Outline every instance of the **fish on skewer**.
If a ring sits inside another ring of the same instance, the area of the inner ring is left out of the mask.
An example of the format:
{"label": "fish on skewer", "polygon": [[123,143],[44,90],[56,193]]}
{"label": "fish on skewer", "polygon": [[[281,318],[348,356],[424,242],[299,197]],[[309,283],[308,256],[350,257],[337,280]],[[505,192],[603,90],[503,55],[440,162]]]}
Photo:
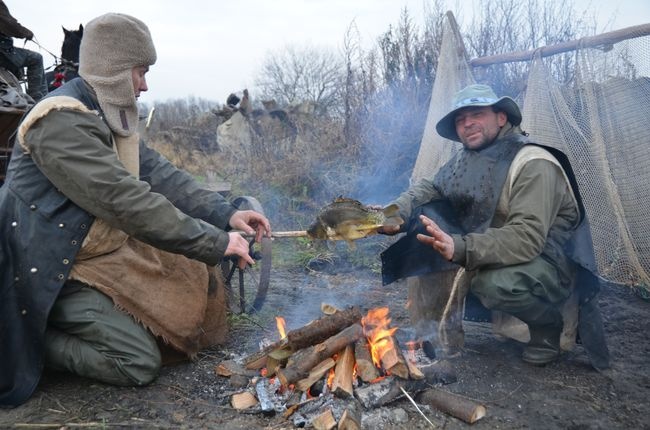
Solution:
{"label": "fish on skewer", "polygon": [[395,204],[379,209],[364,205],[356,200],[339,196],[331,203],[321,209],[316,220],[307,230],[307,235],[313,239],[336,240],[345,240],[349,242],[372,235],[376,234],[379,228],[390,225],[401,225],[404,221],[399,215],[399,208]]}

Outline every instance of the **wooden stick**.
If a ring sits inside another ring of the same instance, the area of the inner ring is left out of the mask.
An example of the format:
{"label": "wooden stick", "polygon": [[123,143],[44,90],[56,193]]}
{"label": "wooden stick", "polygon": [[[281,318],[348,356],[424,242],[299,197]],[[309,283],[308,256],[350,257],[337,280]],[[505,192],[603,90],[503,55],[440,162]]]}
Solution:
{"label": "wooden stick", "polygon": [[336,363],[330,356],[312,369],[307,377],[296,382],[296,389],[305,392],[317,381],[321,379],[331,368],[335,366]]}
{"label": "wooden stick", "polygon": [[366,338],[361,338],[355,344],[355,356],[357,364],[357,373],[360,379],[365,382],[369,382],[373,381],[379,377],[379,372],[372,360],[368,343]]}
{"label": "wooden stick", "polygon": [[387,349],[381,359],[382,367],[387,371],[403,379],[409,379],[409,370],[405,359],[397,341],[392,335],[389,338],[393,348]]}
{"label": "wooden stick", "polygon": [[338,357],[336,362],[335,373],[331,389],[336,396],[342,398],[348,398],[353,396],[353,376],[355,361],[354,350],[352,345],[347,345],[342,353]]}
{"label": "wooden stick", "polygon": [[486,415],[486,407],[483,405],[472,400],[456,394],[434,388],[422,392],[418,398],[421,403],[426,403],[439,410],[462,420],[470,424],[472,424]]}
{"label": "wooden stick", "polygon": [[524,61],[530,61],[537,52],[541,57],[545,57],[572,50],[582,47],[587,48],[601,46],[607,46],[627,39],[645,36],[650,34],[650,24],[642,24],[594,36],[585,37],[580,39],[543,47],[528,51],[521,51],[472,59],[469,64],[473,67],[486,66],[494,64],[506,63]]}
{"label": "wooden stick", "polygon": [[286,337],[245,358],[244,362],[246,369],[259,369],[265,365],[267,356],[274,351],[278,349],[287,349],[294,352],[309,346],[322,342],[345,328],[361,320],[361,310],[357,307],[352,307],[345,310],[338,311],[330,315],[326,315],[299,328],[288,332]]}
{"label": "wooden stick", "polygon": [[287,386],[305,377],[312,368],[325,359],[342,350],[348,345],[354,342],[363,336],[363,330],[360,324],[353,324],[321,343],[317,345],[304,349],[293,355],[291,361],[286,368],[277,370],[277,375],[282,385]]}
{"label": "wooden stick", "polygon": [[[307,237],[309,236],[306,230],[301,230],[299,231],[288,231],[272,232],[271,235],[272,238],[290,238]],[[239,233],[244,237],[249,238],[255,237],[255,234],[249,234],[242,231],[235,231]]]}

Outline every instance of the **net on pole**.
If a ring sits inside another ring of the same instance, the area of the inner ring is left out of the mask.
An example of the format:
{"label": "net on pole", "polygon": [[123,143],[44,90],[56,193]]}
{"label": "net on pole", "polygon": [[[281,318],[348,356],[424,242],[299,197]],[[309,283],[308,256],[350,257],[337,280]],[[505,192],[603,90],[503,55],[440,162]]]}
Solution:
{"label": "net on pole", "polygon": [[[599,275],[610,281],[628,285],[650,285],[650,33],[647,25],[635,27],[621,40],[596,46],[577,46],[567,53],[543,56],[538,52],[528,60],[528,78],[525,91],[520,94],[506,94],[515,98],[522,107],[523,119],[522,127],[534,141],[561,149],[568,155],[574,169],[590,223]],[[433,88],[430,107],[418,157],[411,177],[412,181],[434,174],[460,146],[442,138],[435,131],[435,123],[449,111],[453,94],[463,87],[474,82],[474,76],[487,76],[484,66],[473,68],[467,60],[459,34],[452,15],[445,25],[438,72]],[[558,80],[558,65],[561,61],[564,76]],[[493,86],[494,82],[480,81]]]}

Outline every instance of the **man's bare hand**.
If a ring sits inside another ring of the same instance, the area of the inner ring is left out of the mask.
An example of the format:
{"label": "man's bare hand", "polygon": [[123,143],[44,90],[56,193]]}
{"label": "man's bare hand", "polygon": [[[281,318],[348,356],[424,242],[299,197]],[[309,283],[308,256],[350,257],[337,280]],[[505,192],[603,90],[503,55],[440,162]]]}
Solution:
{"label": "man's bare hand", "polygon": [[439,228],[439,226],[432,220],[424,215],[420,215],[420,219],[430,236],[422,234],[417,235],[418,240],[423,243],[431,246],[447,260],[451,260],[454,253],[454,243],[451,236]]}
{"label": "man's bare hand", "polygon": [[255,235],[255,239],[258,243],[261,241],[262,236],[271,237],[271,230],[270,223],[265,216],[257,212],[250,210],[242,210],[240,211],[236,211],[231,217],[229,221],[230,227],[235,230],[240,230],[249,235]]}
{"label": "man's bare hand", "polygon": [[227,256],[238,256],[238,267],[242,269],[246,268],[248,264],[252,265],[256,262],[254,260],[249,254],[249,243],[240,233],[236,232],[230,232],[228,245],[224,255]]}

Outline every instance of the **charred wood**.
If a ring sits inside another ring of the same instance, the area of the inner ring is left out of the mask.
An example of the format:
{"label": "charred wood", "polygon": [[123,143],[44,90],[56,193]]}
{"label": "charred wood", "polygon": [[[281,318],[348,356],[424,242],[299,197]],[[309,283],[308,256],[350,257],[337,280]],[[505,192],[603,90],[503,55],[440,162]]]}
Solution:
{"label": "charred wood", "polygon": [[293,355],[285,368],[276,370],[278,377],[284,386],[292,384],[301,379],[306,377],[311,369],[320,362],[342,350],[348,345],[353,343],[364,335],[361,325],[357,323],[350,326],[332,336],[320,344],[303,349]]}

